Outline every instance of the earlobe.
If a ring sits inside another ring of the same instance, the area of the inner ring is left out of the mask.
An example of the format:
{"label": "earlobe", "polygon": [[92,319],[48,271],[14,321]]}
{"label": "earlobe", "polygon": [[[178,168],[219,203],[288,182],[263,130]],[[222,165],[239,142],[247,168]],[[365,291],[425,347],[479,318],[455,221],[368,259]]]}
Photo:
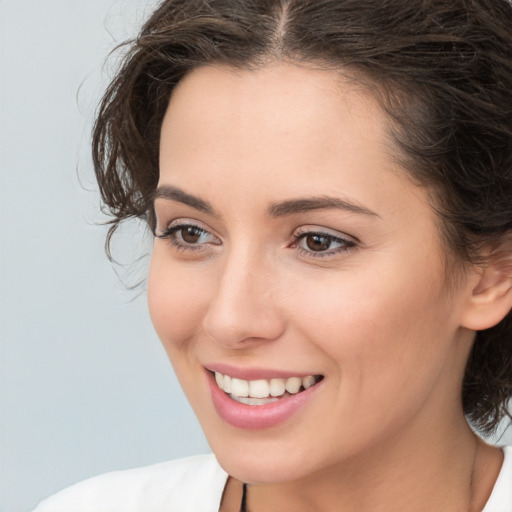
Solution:
{"label": "earlobe", "polygon": [[488,265],[480,274],[475,286],[471,289],[471,294],[468,298],[468,306],[464,312],[461,324],[464,327],[474,330],[482,330],[490,328],[499,323],[512,309],[512,255],[507,253],[506,257],[502,257],[498,259],[492,258],[493,262]]}

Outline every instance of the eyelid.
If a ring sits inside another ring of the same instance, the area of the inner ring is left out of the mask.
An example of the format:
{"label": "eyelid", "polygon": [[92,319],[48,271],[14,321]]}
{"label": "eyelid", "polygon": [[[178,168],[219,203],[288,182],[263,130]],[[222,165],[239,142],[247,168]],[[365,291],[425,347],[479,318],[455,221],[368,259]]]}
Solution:
{"label": "eyelid", "polygon": [[[299,253],[307,258],[323,258],[340,256],[349,252],[356,250],[359,245],[359,241],[356,237],[337,231],[328,228],[316,226],[302,226],[296,229],[292,235],[292,239],[291,243],[288,247],[296,249]],[[315,235],[329,239],[333,243],[339,244],[339,247],[318,251],[311,249],[307,249],[299,245],[306,237]]]}
{"label": "eyelid", "polygon": [[[159,233],[154,234],[156,237],[164,240],[171,244],[176,250],[184,252],[192,252],[197,251],[201,252],[210,251],[212,245],[221,245],[222,242],[218,236],[208,227],[201,222],[194,219],[184,218],[177,218],[168,223],[166,227]],[[204,242],[194,243],[183,240],[180,241],[176,235],[181,230],[189,227],[193,227],[203,232],[208,236],[214,239]]]}
{"label": "eyelid", "polygon": [[360,244],[360,240],[356,237],[345,232],[340,231],[333,229],[316,225],[305,225],[295,229],[292,235],[292,238],[298,237],[305,234],[317,234],[341,239],[356,244]]}
{"label": "eyelid", "polygon": [[217,238],[219,238],[217,234],[208,226],[202,222],[198,220],[193,218],[183,217],[179,217],[167,222],[164,226],[159,228],[157,224],[157,230],[164,232],[170,230],[174,228],[179,227],[193,226],[203,230],[211,234]]}

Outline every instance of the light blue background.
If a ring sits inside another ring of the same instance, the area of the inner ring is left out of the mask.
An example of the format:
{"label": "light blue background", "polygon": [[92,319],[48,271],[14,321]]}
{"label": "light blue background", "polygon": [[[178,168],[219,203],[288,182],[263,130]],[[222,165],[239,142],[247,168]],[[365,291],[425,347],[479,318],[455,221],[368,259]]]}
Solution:
{"label": "light blue background", "polygon": [[[110,67],[102,68],[106,56],[115,44],[134,34],[144,14],[156,2],[144,0],[0,0],[0,403],[0,512],[24,512],[30,510],[40,499],[76,481],[109,470],[147,464],[190,454],[208,452],[208,447],[194,417],[179,388],[165,354],[149,322],[144,294],[131,302],[135,294],[124,290],[103,252],[105,229],[94,224],[103,219],[98,212],[99,199],[94,186],[89,155],[90,120]],[[135,229],[124,233],[118,241],[118,256],[126,262],[150,247]],[[145,275],[145,260],[126,278],[130,282]]]}
{"label": "light blue background", "polygon": [[[118,43],[132,35],[155,1],[137,0],[0,0],[0,375],[0,512],[27,512],[42,498],[73,482],[105,471],[147,464],[209,450],[196,421],[177,384],[167,359],[149,323],[144,294],[130,302],[135,294],[124,290],[103,253],[105,229],[94,224],[101,221],[89,157],[89,136],[92,114],[110,69],[101,69],[106,55]],[[126,230],[117,241],[117,256],[127,262],[149,250],[149,244],[138,229]],[[130,283],[145,275],[145,259],[125,277]],[[511,432],[501,442],[512,442]]]}

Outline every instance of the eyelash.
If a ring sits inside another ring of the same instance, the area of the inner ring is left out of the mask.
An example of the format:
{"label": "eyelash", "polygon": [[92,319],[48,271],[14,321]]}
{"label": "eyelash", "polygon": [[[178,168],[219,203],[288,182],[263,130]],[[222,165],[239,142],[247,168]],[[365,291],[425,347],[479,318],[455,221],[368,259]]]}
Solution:
{"label": "eyelash", "polygon": [[[349,238],[345,238],[324,232],[310,229],[299,229],[299,231],[293,234],[290,244],[286,247],[293,248],[297,248],[300,254],[307,257],[318,258],[333,256],[353,250],[357,246],[357,242]],[[160,234],[155,235],[159,238],[168,240],[179,251],[198,251],[205,250],[207,245],[220,245],[221,243],[215,236],[205,229],[192,223],[180,223],[182,224],[171,225]],[[298,245],[309,237],[316,237],[317,239],[323,239],[329,246],[333,244],[340,244],[337,248],[318,251],[314,251],[312,248],[307,249]],[[194,231],[200,237],[205,235],[211,237],[217,242],[211,242],[195,243],[183,241],[183,231],[188,228]],[[181,233],[181,241],[176,237]]]}
{"label": "eyelash", "polygon": [[[167,240],[179,251],[191,251],[204,250],[205,243],[193,243],[183,240],[183,231],[188,228],[196,231],[199,236],[207,235],[212,237],[216,240],[219,240],[214,236],[205,229],[192,223],[182,223],[180,224],[172,225],[167,228],[160,234],[155,235],[159,238]],[[175,236],[181,232],[181,241]],[[216,244],[214,241],[213,245],[220,245],[220,240]]]}
{"label": "eyelash", "polygon": [[[357,245],[355,241],[348,238],[345,238],[325,232],[309,229],[299,229],[299,231],[293,235],[292,242],[288,247],[296,247],[302,255],[309,257],[319,258],[333,256],[353,250]],[[315,251],[309,248],[309,250],[299,246],[300,242],[304,241],[309,237],[314,237],[326,240],[329,245],[334,244],[340,244],[340,246],[334,249],[330,249],[323,251]]]}

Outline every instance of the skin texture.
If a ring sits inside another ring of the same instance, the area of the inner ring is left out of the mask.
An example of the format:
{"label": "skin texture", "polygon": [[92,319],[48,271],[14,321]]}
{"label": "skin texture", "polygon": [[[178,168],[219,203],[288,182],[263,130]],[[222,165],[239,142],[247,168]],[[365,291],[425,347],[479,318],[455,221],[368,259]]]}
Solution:
{"label": "skin texture", "polygon": [[[277,63],[256,71],[238,71],[217,67],[204,67],[190,73],[175,89],[162,126],[160,186],[176,187],[204,202],[192,206],[175,197],[155,200],[159,236],[170,226],[193,225],[203,231],[192,243],[183,243],[183,230],[155,241],[148,286],[151,317],[187,396],[221,465],[232,475],[223,510],[236,510],[237,480],[250,482],[250,510],[347,510],[367,511],[406,510],[480,510],[489,495],[501,463],[501,452],[478,441],[469,428],[462,413],[460,391],[465,363],[477,329],[495,320],[485,313],[489,299],[484,272],[470,268],[456,286],[448,287],[437,219],[428,202],[428,192],[411,184],[391,158],[393,148],[386,134],[386,119],[369,92],[343,81],[335,73]],[[221,362],[242,368],[270,368],[300,374],[320,374],[325,377],[312,397],[291,419],[271,428],[250,431],[230,426],[220,418],[213,407],[203,366]],[[330,207],[270,215],[270,206],[290,200],[329,197],[350,203],[350,208]],[[304,232],[325,233],[328,249],[316,252],[307,247],[311,237],[293,238]]]}

